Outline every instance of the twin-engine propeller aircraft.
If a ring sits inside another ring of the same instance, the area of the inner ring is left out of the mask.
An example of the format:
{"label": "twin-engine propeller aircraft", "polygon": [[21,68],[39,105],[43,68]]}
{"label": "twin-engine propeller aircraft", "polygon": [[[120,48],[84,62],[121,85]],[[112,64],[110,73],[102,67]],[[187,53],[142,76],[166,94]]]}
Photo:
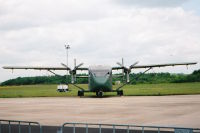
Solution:
{"label": "twin-engine propeller aircraft", "polygon": [[[196,62],[176,63],[161,64],[147,65],[136,65],[139,63],[137,62],[128,67],[124,66],[124,62],[122,58],[122,63],[117,62],[118,66],[117,67],[103,66],[102,65],[86,67],[80,67],[84,64],[82,63],[81,63],[78,65],[76,65],[76,60],[74,60],[74,68],[72,69],[70,68],[66,65],[62,63],[61,62],[62,67],[40,67],[20,66],[5,66],[2,68],[7,69],[27,69],[42,70],[46,70],[56,75],[58,75],[51,70],[60,70],[69,71],[72,79],[71,81],[73,86],[74,84],[78,89],[79,87],[78,96],[84,96],[84,93],[87,92],[96,92],[96,94],[98,97],[102,97],[103,96],[103,92],[117,92],[117,95],[123,95],[123,91],[122,88],[130,82],[129,75],[130,74],[132,69],[138,69],[143,68],[147,69],[143,72],[143,74],[152,69],[153,68],[160,67],[173,66],[184,65],[188,66],[189,65],[194,65],[198,63]],[[115,70],[122,70],[122,75],[121,75],[125,81],[124,83],[115,90],[112,89],[112,71]],[[84,78],[88,78],[88,90],[86,90],[77,85],[76,86],[77,71],[88,71],[88,76],[81,77]],[[140,77],[135,77],[136,79]]]}

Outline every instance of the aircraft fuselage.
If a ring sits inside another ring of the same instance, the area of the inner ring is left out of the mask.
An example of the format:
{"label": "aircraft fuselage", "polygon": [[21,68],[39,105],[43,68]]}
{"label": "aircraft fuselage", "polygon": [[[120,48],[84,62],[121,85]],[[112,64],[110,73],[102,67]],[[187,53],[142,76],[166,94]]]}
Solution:
{"label": "aircraft fuselage", "polygon": [[92,66],[90,67],[89,68],[89,79],[88,77],[89,82],[88,85],[89,91],[94,92],[100,92],[100,91],[104,92],[108,92],[112,91],[112,68],[108,66]]}

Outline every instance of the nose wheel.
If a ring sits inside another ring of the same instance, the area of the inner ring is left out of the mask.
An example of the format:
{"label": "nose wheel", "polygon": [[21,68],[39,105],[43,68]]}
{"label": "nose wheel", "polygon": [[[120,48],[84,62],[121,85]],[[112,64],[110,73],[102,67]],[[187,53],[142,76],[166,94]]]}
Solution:
{"label": "nose wheel", "polygon": [[96,96],[99,97],[103,97],[103,92],[101,91],[97,92],[96,91]]}
{"label": "nose wheel", "polygon": [[117,90],[117,95],[119,96],[123,96],[123,90],[119,90],[118,92]]}

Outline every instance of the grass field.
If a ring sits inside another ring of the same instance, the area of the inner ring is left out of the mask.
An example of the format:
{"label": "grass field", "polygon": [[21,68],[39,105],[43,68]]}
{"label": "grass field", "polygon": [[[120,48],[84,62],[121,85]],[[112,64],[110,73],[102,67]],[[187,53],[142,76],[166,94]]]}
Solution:
{"label": "grass field", "polygon": [[[132,85],[128,85],[123,88],[125,97],[126,96],[151,96],[170,95],[177,95],[196,94],[200,94],[200,82],[196,83],[173,83],[153,84],[144,84]],[[57,85],[25,85],[23,86],[1,86],[0,89],[0,98],[6,98],[25,97],[58,97],[73,96],[77,96],[78,89],[73,86],[68,86],[70,87],[70,91],[61,93],[56,91]],[[107,92],[109,93],[104,93],[105,96],[116,96],[116,92]],[[91,96],[95,96],[95,93],[85,93],[85,97]],[[87,88],[87,85],[78,85],[84,88]],[[117,88],[117,85],[112,88]]]}

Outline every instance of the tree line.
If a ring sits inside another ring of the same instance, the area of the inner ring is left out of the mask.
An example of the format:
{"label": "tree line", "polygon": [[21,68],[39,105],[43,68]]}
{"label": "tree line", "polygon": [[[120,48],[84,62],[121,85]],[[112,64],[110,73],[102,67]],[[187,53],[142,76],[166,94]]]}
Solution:
{"label": "tree line", "polygon": [[[162,73],[150,73],[144,74],[140,73],[134,74],[130,74],[130,84],[147,83],[155,84],[158,83],[175,83],[194,82],[200,82],[200,68],[199,70],[195,70],[193,73],[189,74],[180,74]],[[18,85],[25,85],[44,84],[62,84],[71,83],[71,76],[67,75],[69,76],[63,75],[65,76],[45,76],[27,77],[20,77],[13,79],[8,80],[1,83],[1,86]],[[122,82],[124,81],[122,77],[118,74],[114,74],[113,77],[113,84],[117,83],[115,82],[118,81]],[[80,84],[87,84],[88,82],[88,78],[77,78],[77,83]],[[86,76],[86,74],[81,74],[81,76]]]}

